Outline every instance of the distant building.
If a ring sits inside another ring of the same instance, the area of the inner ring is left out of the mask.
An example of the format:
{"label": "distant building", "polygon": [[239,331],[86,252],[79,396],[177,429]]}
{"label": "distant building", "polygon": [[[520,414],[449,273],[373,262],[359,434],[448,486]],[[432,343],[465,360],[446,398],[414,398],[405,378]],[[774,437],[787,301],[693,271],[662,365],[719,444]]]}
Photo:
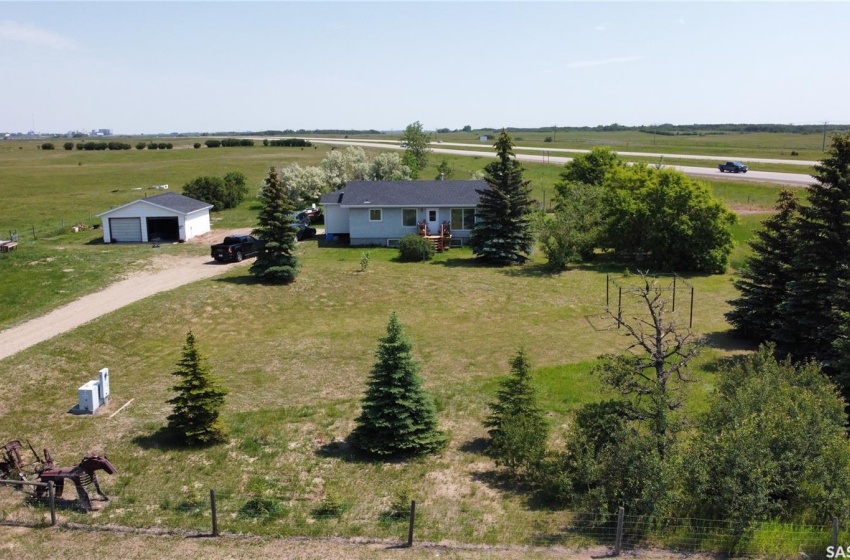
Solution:
{"label": "distant building", "polygon": [[92,137],[93,136],[112,136],[112,130],[110,129],[100,129],[94,130],[94,128],[91,132]]}

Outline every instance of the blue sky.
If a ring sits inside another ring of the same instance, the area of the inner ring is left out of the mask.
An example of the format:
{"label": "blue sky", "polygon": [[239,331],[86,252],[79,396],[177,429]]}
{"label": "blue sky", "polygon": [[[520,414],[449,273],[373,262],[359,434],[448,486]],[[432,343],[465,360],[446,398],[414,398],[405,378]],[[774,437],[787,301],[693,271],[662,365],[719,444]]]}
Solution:
{"label": "blue sky", "polygon": [[60,132],[110,127],[117,133],[136,133],[317,128],[399,129],[418,119],[426,128],[575,126],[617,123],[634,125],[736,122],[850,123],[850,3],[840,2],[432,2],[0,2],[0,132]]}

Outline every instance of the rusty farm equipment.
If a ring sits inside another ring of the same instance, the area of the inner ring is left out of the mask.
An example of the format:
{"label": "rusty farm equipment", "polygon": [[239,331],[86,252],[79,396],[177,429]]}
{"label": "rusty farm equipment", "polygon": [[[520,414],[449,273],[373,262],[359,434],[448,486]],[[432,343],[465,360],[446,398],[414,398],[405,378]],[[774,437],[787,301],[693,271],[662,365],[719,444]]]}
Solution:
{"label": "rusty farm equipment", "polygon": [[[102,500],[110,500],[101,489],[97,477],[96,471],[103,470],[108,474],[113,474],[117,471],[106,456],[92,455],[85,455],[78,465],[70,467],[56,467],[49,451],[45,448],[41,457],[28,441],[27,444],[34,457],[34,461],[28,462],[24,461],[21,455],[22,443],[18,440],[11,440],[2,447],[3,456],[0,462],[0,480],[12,480],[45,483],[52,482],[55,486],[55,497],[62,498],[66,479],[75,485],[81,508],[88,512],[92,510],[91,498],[87,487],[93,486],[96,493]],[[35,494],[38,499],[42,497],[47,487],[40,485],[36,487]]]}

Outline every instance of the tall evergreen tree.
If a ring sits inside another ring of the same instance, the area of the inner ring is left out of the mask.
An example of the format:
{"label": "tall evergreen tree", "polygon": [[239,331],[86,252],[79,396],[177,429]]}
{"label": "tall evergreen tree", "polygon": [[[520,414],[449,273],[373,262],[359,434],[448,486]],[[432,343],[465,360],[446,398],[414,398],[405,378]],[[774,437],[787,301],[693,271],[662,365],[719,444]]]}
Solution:
{"label": "tall evergreen tree", "polygon": [[726,317],[740,336],[758,342],[769,341],[786,319],[779,309],[781,304],[789,298],[788,285],[792,275],[792,265],[797,245],[796,224],[800,206],[795,194],[788,190],[784,190],[780,193],[776,206],[777,213],[764,221],[749,244],[753,252],[735,285],[741,293],[739,298],[730,302],[734,309],[727,313]]}
{"label": "tall evergreen tree", "polygon": [[252,232],[262,243],[255,261],[250,268],[251,273],[267,283],[288,284],[295,280],[300,265],[294,253],[296,245],[296,232],[292,215],[295,209],[287,195],[286,189],[276,169],[272,167],[261,194],[262,208],[259,215],[259,226]]}
{"label": "tall evergreen tree", "polygon": [[178,364],[178,369],[171,373],[181,379],[172,388],[178,394],[167,402],[173,406],[173,412],[168,417],[168,430],[182,442],[188,445],[206,445],[221,442],[226,438],[227,432],[219,416],[227,391],[220,387],[212,375],[210,367],[197,347],[194,334],[190,331],[187,335],[182,357]]}
{"label": "tall evergreen tree", "polygon": [[386,456],[420,455],[438,451],[444,447],[448,437],[439,430],[434,404],[424,390],[418,373],[419,365],[411,356],[412,345],[406,337],[395,313],[392,313],[387,328],[387,335],[381,339],[376,352],[376,359],[362,404],[362,411],[350,436],[350,442],[355,448],[373,455]]}
{"label": "tall evergreen tree", "polygon": [[497,400],[489,405],[491,413],[484,423],[490,436],[490,451],[497,464],[506,466],[511,473],[533,469],[544,458],[548,427],[542,410],[538,404],[536,390],[532,383],[530,372],[531,367],[524,350],[520,349],[511,361],[511,375],[501,382],[496,395]]}
{"label": "tall evergreen tree", "polygon": [[477,191],[480,196],[476,219],[470,235],[470,245],[476,257],[482,261],[498,265],[522,264],[527,260],[533,244],[533,237],[530,224],[530,214],[532,209],[529,182],[523,180],[523,166],[516,160],[513,150],[514,144],[511,136],[504,129],[494,145],[497,153],[497,160],[488,164],[485,168],[485,179],[491,188]]}
{"label": "tall evergreen tree", "polygon": [[808,186],[808,205],[800,206],[800,217],[797,224],[797,251],[788,288],[788,298],[780,307],[780,312],[788,319],[774,335],[780,354],[789,353],[797,360],[815,358],[830,375],[834,375],[837,353],[834,344],[838,338],[843,315],[850,312],[846,281],[850,265],[850,134],[834,136],[826,157],[815,168],[814,178],[819,182]]}

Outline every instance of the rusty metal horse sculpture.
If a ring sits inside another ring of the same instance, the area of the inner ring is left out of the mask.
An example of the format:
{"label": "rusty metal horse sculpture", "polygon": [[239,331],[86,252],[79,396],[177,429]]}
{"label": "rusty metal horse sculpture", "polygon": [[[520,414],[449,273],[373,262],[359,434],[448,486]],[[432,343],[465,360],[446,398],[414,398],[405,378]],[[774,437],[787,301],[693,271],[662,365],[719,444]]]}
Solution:
{"label": "rusty metal horse sculpture", "polygon": [[[93,483],[96,492],[103,500],[108,501],[109,497],[102,492],[98,482],[96,471],[103,470],[109,475],[118,472],[106,456],[86,455],[78,466],[59,468],[47,468],[39,472],[37,478],[41,482],[53,482],[55,486],[55,496],[60,499],[63,493],[65,480],[69,480],[74,483],[82,508],[86,511],[92,511],[91,499],[85,487]],[[44,486],[36,489],[36,496],[41,498],[45,490]]]}

